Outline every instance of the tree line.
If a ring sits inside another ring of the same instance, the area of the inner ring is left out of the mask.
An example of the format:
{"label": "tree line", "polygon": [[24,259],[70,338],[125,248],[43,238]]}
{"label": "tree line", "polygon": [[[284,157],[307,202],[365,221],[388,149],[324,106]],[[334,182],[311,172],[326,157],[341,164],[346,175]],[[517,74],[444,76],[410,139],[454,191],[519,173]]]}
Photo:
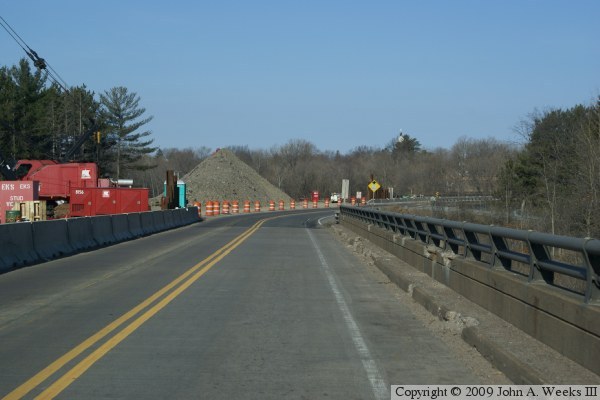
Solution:
{"label": "tree line", "polygon": [[553,109],[542,112],[534,112],[519,125],[519,130],[525,141],[523,148],[505,161],[498,179],[498,196],[502,198],[507,208],[520,209],[522,214],[532,211],[539,219],[539,224],[545,232],[561,234],[593,237],[600,237],[600,216],[597,212],[600,200],[600,95],[592,105],[577,105],[568,109]]}
{"label": "tree line", "polygon": [[[251,149],[244,145],[229,147],[235,155],[293,198],[300,199],[317,190],[324,196],[341,190],[342,179],[349,179],[351,195],[361,192],[366,197],[371,177],[381,183],[384,189],[393,188],[394,197],[479,195],[495,197],[495,213],[501,215],[494,223],[567,235],[600,237],[600,216],[596,213],[600,200],[600,97],[591,104],[534,112],[518,124],[516,131],[521,135],[522,143],[507,143],[493,138],[475,139],[461,136],[451,148],[423,149],[418,139],[408,134],[402,134],[379,147],[359,146],[344,154],[337,151],[322,151],[306,139],[295,139],[268,149]],[[34,158],[59,159],[78,138],[90,129],[97,129],[102,135],[89,137],[73,157],[73,161],[93,161],[98,163],[101,173],[107,176],[133,178],[137,185],[150,188],[153,196],[161,195],[166,170],[174,170],[181,177],[210,155],[213,150],[206,147],[157,149],[145,125],[152,117],[146,116],[138,95],[123,87],[112,88],[97,96],[83,85],[65,91],[47,83],[43,74],[32,70],[25,59],[16,66],[0,68],[0,153],[15,159]]]}
{"label": "tree line", "polygon": [[[19,159],[42,159],[96,162],[103,175],[118,179],[126,175],[127,171],[145,167],[138,164],[143,156],[156,152],[149,132],[141,129],[152,117],[146,117],[138,95],[123,87],[114,87],[97,96],[84,85],[63,90],[55,84],[47,85],[47,75],[39,70],[32,71],[29,62],[23,58],[18,65],[0,68],[0,153],[4,159],[0,162],[9,163]],[[82,144],[76,145],[81,138]]]}
{"label": "tree line", "polygon": [[516,130],[522,137],[521,143],[507,143],[493,138],[475,139],[461,136],[450,149],[424,150],[417,138],[406,135],[393,139],[383,147],[360,146],[345,154],[320,150],[304,139],[294,139],[283,145],[266,150],[251,150],[244,146],[232,148],[239,157],[272,183],[294,198],[306,197],[314,189],[326,194],[341,191],[341,179],[350,179],[350,193],[362,192],[365,197],[372,176],[385,187],[393,187],[394,197],[435,196],[489,196],[494,197],[487,222],[523,229],[531,229],[557,234],[575,236],[600,237],[600,155],[600,96],[590,105],[577,105],[568,109],[552,109],[534,112],[518,124]]}

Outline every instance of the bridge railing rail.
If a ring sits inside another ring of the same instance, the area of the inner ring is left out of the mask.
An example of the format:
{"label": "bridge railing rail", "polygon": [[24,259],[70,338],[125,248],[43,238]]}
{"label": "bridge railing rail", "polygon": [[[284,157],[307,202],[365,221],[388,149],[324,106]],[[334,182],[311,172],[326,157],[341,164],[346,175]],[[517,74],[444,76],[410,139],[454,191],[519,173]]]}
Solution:
{"label": "bridge railing rail", "polygon": [[[470,258],[488,264],[490,268],[503,268],[512,272],[515,262],[528,267],[527,278],[529,282],[541,282],[573,292],[581,294],[585,303],[600,304],[600,240],[589,238],[578,238],[486,225],[440,219],[428,217],[377,210],[371,208],[347,206],[343,205],[339,208],[342,215],[409,237],[428,245],[434,245],[444,251],[451,250],[454,254]],[[567,276],[580,283],[581,291],[555,284],[555,274]],[[569,257],[557,258],[555,254],[557,249],[560,254],[569,253]]]}
{"label": "bridge railing rail", "polygon": [[367,201],[367,204],[371,206],[378,205],[383,205],[398,204],[419,202],[420,203],[424,202],[429,203],[433,200],[437,203],[451,204],[456,203],[478,203],[496,201],[496,199],[492,196],[445,196],[441,197],[431,196],[420,196],[386,199],[371,199]]}

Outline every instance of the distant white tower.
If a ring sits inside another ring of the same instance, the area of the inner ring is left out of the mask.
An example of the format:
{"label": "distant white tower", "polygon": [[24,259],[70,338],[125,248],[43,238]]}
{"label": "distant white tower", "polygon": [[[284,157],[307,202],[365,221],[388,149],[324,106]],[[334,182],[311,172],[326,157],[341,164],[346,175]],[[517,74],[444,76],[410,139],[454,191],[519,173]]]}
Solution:
{"label": "distant white tower", "polygon": [[402,143],[405,139],[403,135],[403,133],[401,129],[400,132],[397,138],[397,143]]}

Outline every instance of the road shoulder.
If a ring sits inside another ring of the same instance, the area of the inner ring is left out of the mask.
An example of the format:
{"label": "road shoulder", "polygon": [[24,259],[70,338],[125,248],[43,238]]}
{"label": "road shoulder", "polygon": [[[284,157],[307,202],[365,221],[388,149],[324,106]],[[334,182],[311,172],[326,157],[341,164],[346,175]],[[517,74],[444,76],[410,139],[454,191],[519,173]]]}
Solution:
{"label": "road shoulder", "polygon": [[[495,315],[470,301],[394,256],[340,225],[334,223],[329,229],[337,239],[358,256],[373,273],[382,273],[388,280],[399,299],[413,304],[414,313],[444,340],[450,345],[465,348],[466,360],[479,375],[506,384],[512,382],[516,384],[600,384],[600,377],[531,337]],[[489,362],[482,360],[480,356],[470,353],[475,350]]]}

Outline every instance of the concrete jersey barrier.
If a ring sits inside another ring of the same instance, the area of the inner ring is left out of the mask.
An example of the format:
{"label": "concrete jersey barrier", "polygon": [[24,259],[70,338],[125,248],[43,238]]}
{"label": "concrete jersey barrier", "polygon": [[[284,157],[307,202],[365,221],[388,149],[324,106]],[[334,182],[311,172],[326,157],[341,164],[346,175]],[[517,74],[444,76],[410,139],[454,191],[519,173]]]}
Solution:
{"label": "concrete jersey barrier", "polygon": [[170,229],[176,226],[175,222],[174,211],[176,210],[164,210],[163,212],[162,210],[164,221],[164,225],[166,229]]}
{"label": "concrete jersey barrier", "polygon": [[184,220],[189,224],[200,221],[200,217],[198,209],[198,207],[188,207],[186,210]]}
{"label": "concrete jersey barrier", "polygon": [[67,223],[70,245],[76,251],[82,251],[91,249],[97,247],[98,243],[94,240],[92,224],[92,218],[88,217],[83,217],[68,219]]}
{"label": "concrete jersey barrier", "polygon": [[32,224],[33,228],[33,242],[35,250],[42,260],[49,260],[55,258],[72,254],[74,250],[70,243],[67,222],[67,220],[52,220],[48,221],[39,221]]}
{"label": "concrete jersey barrier", "polygon": [[183,217],[185,212],[186,212],[186,209],[174,209],[176,210],[172,210],[173,220],[174,227],[175,226],[179,226],[187,224]]}
{"label": "concrete jersey barrier", "polygon": [[131,214],[127,214],[127,218],[128,222],[129,230],[133,238],[138,238],[144,236],[144,231],[142,227],[141,221],[141,217],[140,213],[129,213]]}
{"label": "concrete jersey barrier", "polygon": [[111,216],[112,220],[112,225],[113,235],[116,239],[117,242],[125,241],[133,238],[133,236],[129,229],[128,218],[128,214],[120,214]]}
{"label": "concrete jersey barrier", "polygon": [[201,220],[198,215],[198,207],[191,207],[182,209],[111,215],[21,223],[13,223],[0,225],[0,234],[3,239],[0,243],[0,273],[8,271],[12,269],[95,248],[109,245],[197,222]]}
{"label": "concrete jersey barrier", "polygon": [[152,211],[153,220],[156,231],[159,232],[168,229],[166,224],[165,223],[165,212],[163,211],[154,211],[153,213]]}
{"label": "concrete jersey barrier", "polygon": [[141,223],[141,227],[144,235],[147,235],[155,233],[159,231],[155,225],[154,220],[153,212],[149,211],[145,212],[139,213]]}
{"label": "concrete jersey barrier", "polygon": [[106,215],[102,216],[93,217],[92,222],[93,237],[96,242],[101,246],[109,245],[117,242],[117,240],[113,234],[112,221],[111,216]]}
{"label": "concrete jersey barrier", "polygon": [[0,272],[5,272],[12,269],[37,262],[40,259],[33,246],[33,231],[31,222],[26,222],[22,223],[17,223],[0,225],[0,236],[2,239],[0,242]]}

